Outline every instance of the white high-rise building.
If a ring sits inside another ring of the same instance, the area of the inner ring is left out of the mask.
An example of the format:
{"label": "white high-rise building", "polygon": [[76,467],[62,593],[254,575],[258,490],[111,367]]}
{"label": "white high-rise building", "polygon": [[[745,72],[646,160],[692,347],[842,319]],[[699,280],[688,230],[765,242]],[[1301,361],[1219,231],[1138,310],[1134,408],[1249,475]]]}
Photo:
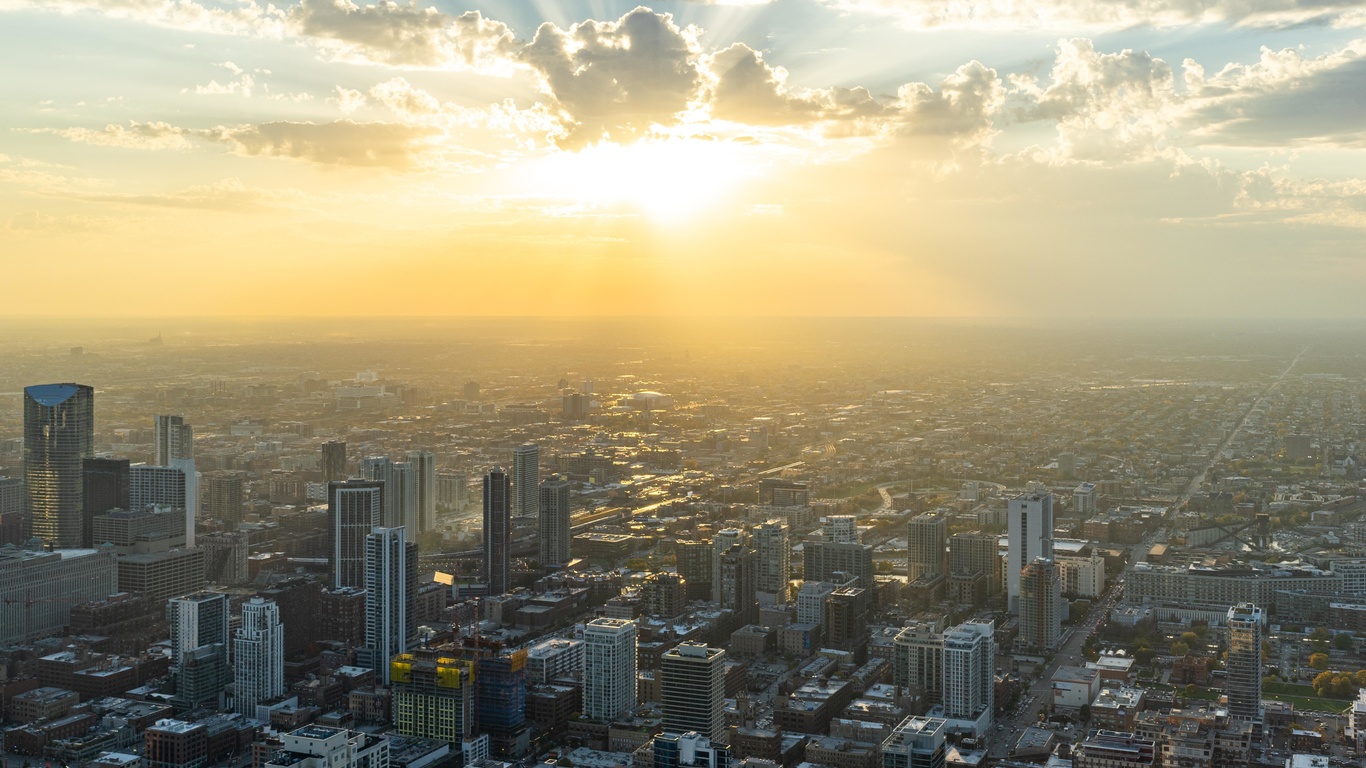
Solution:
{"label": "white high-rise building", "polygon": [[754,545],[757,553],[756,586],[760,603],[787,604],[789,599],[788,593],[791,570],[791,549],[787,523],[781,520],[773,519],[754,527]]}
{"label": "white high-rise building", "polygon": [[892,730],[892,734],[882,745],[882,759],[881,768],[946,768],[946,737],[948,725],[944,719],[909,716]]}
{"label": "white high-rise building", "polygon": [[526,679],[529,684],[545,684],[562,675],[580,676],[583,672],[585,665],[585,656],[584,641],[575,639],[557,638],[550,638],[533,645],[527,650],[526,671]]}
{"label": "white high-rise building", "polygon": [[284,634],[276,602],[254,597],[243,605],[242,622],[233,641],[233,673],[235,704],[238,712],[252,716],[258,703],[283,695],[287,691],[284,676]]}
{"label": "white high-rise building", "polygon": [[366,596],[366,644],[362,654],[364,664],[375,671],[376,681],[388,686],[390,678],[390,659],[408,650],[416,629],[414,607],[417,585],[416,546],[406,541],[406,532],[403,527],[389,528],[380,527],[373,530],[366,538],[365,582]]}
{"label": "white high-rise building", "polygon": [[1039,558],[1053,559],[1053,496],[1048,493],[1029,493],[1008,501],[1008,532],[1009,542],[1007,572],[1007,591],[1009,610],[1017,614],[1020,591],[1020,573],[1025,566]]}
{"label": "white high-rise building", "polygon": [[995,645],[993,622],[970,621],[944,631],[942,639],[942,692],[943,716],[950,720],[974,722],[977,735],[985,734],[991,723],[994,707]]}
{"label": "white high-rise building", "polygon": [[855,517],[846,515],[838,515],[825,517],[823,528],[825,540],[836,543],[860,543]]}
{"label": "white high-rise building", "polygon": [[1097,510],[1097,488],[1094,483],[1087,482],[1079,484],[1073,492],[1073,514],[1085,518],[1095,514]]}
{"label": "white high-rise building", "polygon": [[140,464],[129,467],[129,505],[134,510],[141,510],[150,505],[163,506],[184,510],[186,526],[186,546],[195,546],[195,523],[199,509],[198,476],[193,458],[177,458],[166,466]]}
{"label": "white high-rise building", "polygon": [[527,444],[514,448],[512,468],[512,516],[517,517],[533,516],[539,512],[539,488],[540,484],[539,461],[539,447],[535,444]]}
{"label": "white high-rise building", "polygon": [[636,706],[637,640],[637,628],[634,621],[610,618],[599,618],[586,623],[584,633],[584,646],[585,656],[582,711],[585,716],[602,721],[610,721],[622,714],[630,712]]}
{"label": "white high-rise building", "polygon": [[169,628],[172,657],[171,664],[176,667],[180,664],[185,653],[210,644],[221,644],[226,650],[229,642],[229,607],[226,593],[200,592],[167,600],[165,614]]}
{"label": "white high-rise building", "polygon": [[407,458],[414,468],[417,511],[417,527],[414,532],[426,532],[434,529],[436,525],[437,479],[434,454],[429,450],[408,451]]}
{"label": "white high-rise building", "polygon": [[820,581],[803,581],[797,596],[797,623],[824,627],[825,605],[826,598],[837,588],[836,584]]}

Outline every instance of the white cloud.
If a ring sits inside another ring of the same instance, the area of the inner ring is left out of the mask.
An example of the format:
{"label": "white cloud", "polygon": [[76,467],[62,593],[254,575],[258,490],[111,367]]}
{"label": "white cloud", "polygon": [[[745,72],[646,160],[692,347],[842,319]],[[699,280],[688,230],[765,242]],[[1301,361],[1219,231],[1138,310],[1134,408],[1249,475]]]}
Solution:
{"label": "white cloud", "polygon": [[122,124],[109,124],[100,130],[76,127],[61,129],[35,129],[34,132],[54,134],[75,142],[110,147],[149,150],[182,150],[190,147],[187,130],[162,122],[140,122],[132,121],[126,126]]}

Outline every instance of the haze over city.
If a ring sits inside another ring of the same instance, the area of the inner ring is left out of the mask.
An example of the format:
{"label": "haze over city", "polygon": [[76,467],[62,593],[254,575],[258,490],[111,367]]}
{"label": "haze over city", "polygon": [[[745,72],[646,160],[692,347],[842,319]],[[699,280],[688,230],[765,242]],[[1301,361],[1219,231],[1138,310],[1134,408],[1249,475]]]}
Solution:
{"label": "haze over city", "polygon": [[[41,286],[61,263],[62,302],[39,290],[14,292],[0,309],[6,315],[469,315],[1358,316],[1362,283],[1362,13],[1357,2],[1188,2],[795,0],[716,2],[379,3],[182,0],[5,0],[0,5],[0,67],[17,74],[0,85],[0,241],[8,281]],[[148,282],[172,276],[178,289],[137,301]]]}

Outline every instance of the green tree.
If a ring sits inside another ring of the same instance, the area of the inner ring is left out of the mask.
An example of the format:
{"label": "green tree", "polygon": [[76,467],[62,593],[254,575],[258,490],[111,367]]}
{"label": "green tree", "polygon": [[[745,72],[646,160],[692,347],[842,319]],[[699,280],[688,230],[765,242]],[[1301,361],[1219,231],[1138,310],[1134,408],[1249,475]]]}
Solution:
{"label": "green tree", "polygon": [[1082,723],[1088,723],[1091,718],[1091,708],[1089,704],[1082,704],[1079,710],[1079,716]]}
{"label": "green tree", "polygon": [[1345,651],[1352,651],[1356,645],[1354,636],[1350,633],[1344,632],[1335,635],[1332,643],[1335,648]]}
{"label": "green tree", "polygon": [[1312,669],[1321,671],[1328,669],[1329,657],[1323,653],[1313,653],[1309,658],[1309,665]]}
{"label": "green tree", "polygon": [[1192,631],[1187,631],[1180,636],[1179,640],[1189,646],[1193,646],[1199,644],[1201,640],[1201,636]]}
{"label": "green tree", "polygon": [[1189,652],[1189,647],[1187,643],[1179,640],[1171,643],[1170,648],[1171,654],[1175,656],[1186,656]]}

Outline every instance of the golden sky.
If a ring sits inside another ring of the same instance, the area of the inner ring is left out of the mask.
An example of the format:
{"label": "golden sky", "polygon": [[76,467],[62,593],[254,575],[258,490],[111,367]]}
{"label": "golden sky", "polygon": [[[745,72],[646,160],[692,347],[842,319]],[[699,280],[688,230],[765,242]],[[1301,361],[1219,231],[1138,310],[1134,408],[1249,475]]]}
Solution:
{"label": "golden sky", "polygon": [[1174,316],[1361,315],[1366,284],[1366,43],[1366,11],[1345,0],[764,0],[701,2],[389,2],[367,5],[341,0],[0,0],[0,203],[0,267],[11,285],[0,315],[653,315]]}

